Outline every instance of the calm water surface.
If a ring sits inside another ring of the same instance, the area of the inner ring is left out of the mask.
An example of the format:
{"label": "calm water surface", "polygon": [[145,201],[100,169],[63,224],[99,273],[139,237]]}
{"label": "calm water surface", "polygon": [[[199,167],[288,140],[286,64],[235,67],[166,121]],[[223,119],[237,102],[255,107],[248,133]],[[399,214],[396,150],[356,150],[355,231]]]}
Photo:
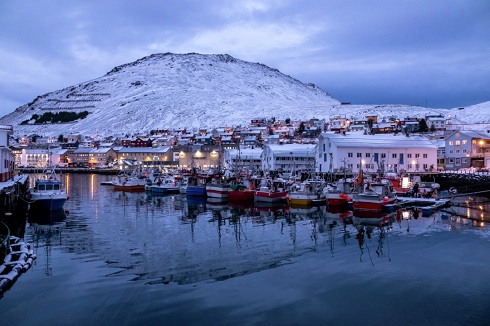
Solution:
{"label": "calm water surface", "polygon": [[0,322],[6,325],[208,325],[309,325],[313,323],[343,325],[490,325],[490,234],[488,224],[481,221],[490,217],[488,203],[482,201],[480,210],[458,210],[457,215],[438,213],[431,217],[396,221],[384,227],[365,225],[364,243],[360,246],[358,234],[359,220],[344,225],[344,214],[327,212],[325,207],[304,209],[234,207],[190,199],[179,195],[152,197],[144,193],[123,193],[99,184],[111,175],[63,175],[70,197],[64,208],[70,213],[63,221],[49,225],[44,221],[30,219],[26,227],[25,240],[33,245],[38,257],[33,267],[20,277],[0,301]]}

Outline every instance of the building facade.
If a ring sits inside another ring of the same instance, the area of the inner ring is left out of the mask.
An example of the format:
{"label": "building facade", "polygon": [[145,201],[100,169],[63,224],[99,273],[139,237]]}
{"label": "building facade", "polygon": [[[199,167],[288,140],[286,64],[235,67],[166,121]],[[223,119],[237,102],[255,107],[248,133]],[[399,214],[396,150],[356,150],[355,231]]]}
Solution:
{"label": "building facade", "polygon": [[365,172],[423,172],[436,171],[437,163],[437,147],[431,141],[424,137],[419,136],[391,135],[382,134],[374,135],[365,135],[358,133],[348,133],[344,134],[328,133],[322,133],[319,138],[316,159],[317,157],[316,168],[317,172],[338,172],[345,169],[350,170],[355,173],[362,169]]}

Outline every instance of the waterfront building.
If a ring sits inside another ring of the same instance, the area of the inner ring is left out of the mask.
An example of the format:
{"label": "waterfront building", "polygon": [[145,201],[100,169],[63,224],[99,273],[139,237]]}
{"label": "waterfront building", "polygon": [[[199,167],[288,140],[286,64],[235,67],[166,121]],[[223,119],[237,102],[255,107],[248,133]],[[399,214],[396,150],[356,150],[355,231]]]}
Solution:
{"label": "waterfront building", "polygon": [[96,148],[92,149],[89,153],[89,159],[88,166],[91,168],[106,166],[110,163],[111,163],[116,159],[117,155],[115,151],[111,148],[106,148],[102,147],[100,148]]}
{"label": "waterfront building", "polygon": [[145,167],[152,167],[168,165],[175,165],[178,163],[174,161],[173,157],[172,147],[168,146],[162,146],[157,148],[151,147],[127,147],[120,148],[116,151],[117,155],[117,158],[119,161],[128,160],[136,161]]}
{"label": "waterfront building", "polygon": [[3,162],[0,166],[0,182],[8,180],[13,176],[14,165],[15,159],[13,154],[9,147],[9,136],[13,134],[13,127],[10,125],[0,125],[0,162]]}
{"label": "waterfront building", "polygon": [[251,148],[233,149],[225,150],[223,154],[224,164],[224,168],[230,170],[244,172],[250,172],[252,173],[261,169],[262,167],[262,162],[261,157],[263,150],[259,147],[255,148]]}
{"label": "waterfront building", "polygon": [[446,169],[453,170],[463,169],[472,167],[477,168],[490,168],[490,134],[478,131],[468,131],[458,130],[451,133],[445,138],[446,156]]}
{"label": "waterfront building", "polygon": [[294,175],[301,172],[315,172],[315,162],[316,144],[293,144],[271,145],[265,144],[263,150],[261,157],[262,163],[262,169],[265,171],[277,171],[287,173]]}
{"label": "waterfront building", "polygon": [[389,134],[366,135],[359,133],[346,133],[340,134],[328,132],[320,134],[317,150],[317,155],[316,170],[319,172],[337,172],[347,169],[357,173],[361,168],[366,172],[376,172],[380,171],[391,172],[413,172],[434,171],[437,164],[437,147],[428,139],[424,137],[415,135],[410,136]]}

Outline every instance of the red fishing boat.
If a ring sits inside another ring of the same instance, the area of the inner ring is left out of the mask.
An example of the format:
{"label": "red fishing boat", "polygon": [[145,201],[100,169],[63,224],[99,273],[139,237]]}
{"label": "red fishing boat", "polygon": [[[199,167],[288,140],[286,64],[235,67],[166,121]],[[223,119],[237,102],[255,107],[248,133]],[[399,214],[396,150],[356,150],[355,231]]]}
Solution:
{"label": "red fishing boat", "polygon": [[269,203],[285,201],[288,195],[285,189],[285,180],[281,179],[272,179],[263,179],[260,181],[260,185],[259,189],[255,192],[254,198],[256,202],[267,202]]}
{"label": "red fishing boat", "polygon": [[228,193],[228,200],[231,204],[232,203],[253,202],[254,200],[255,192],[252,185],[251,189],[247,187],[242,183],[237,183],[235,184],[231,184]]}
{"label": "red fishing boat", "polygon": [[376,211],[382,211],[385,206],[394,204],[396,200],[396,195],[392,185],[390,181],[386,179],[383,179],[376,183],[366,182],[362,188],[356,193],[353,193],[353,210]]}

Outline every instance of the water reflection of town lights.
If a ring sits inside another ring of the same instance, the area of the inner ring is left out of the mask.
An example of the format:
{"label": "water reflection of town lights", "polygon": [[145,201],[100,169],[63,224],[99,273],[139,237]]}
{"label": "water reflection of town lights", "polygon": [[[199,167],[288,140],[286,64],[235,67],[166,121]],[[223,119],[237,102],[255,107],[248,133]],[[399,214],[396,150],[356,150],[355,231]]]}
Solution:
{"label": "water reflection of town lights", "polygon": [[95,198],[94,197],[94,188],[95,190],[94,184],[95,174],[92,174],[90,180],[90,191],[91,199]]}

